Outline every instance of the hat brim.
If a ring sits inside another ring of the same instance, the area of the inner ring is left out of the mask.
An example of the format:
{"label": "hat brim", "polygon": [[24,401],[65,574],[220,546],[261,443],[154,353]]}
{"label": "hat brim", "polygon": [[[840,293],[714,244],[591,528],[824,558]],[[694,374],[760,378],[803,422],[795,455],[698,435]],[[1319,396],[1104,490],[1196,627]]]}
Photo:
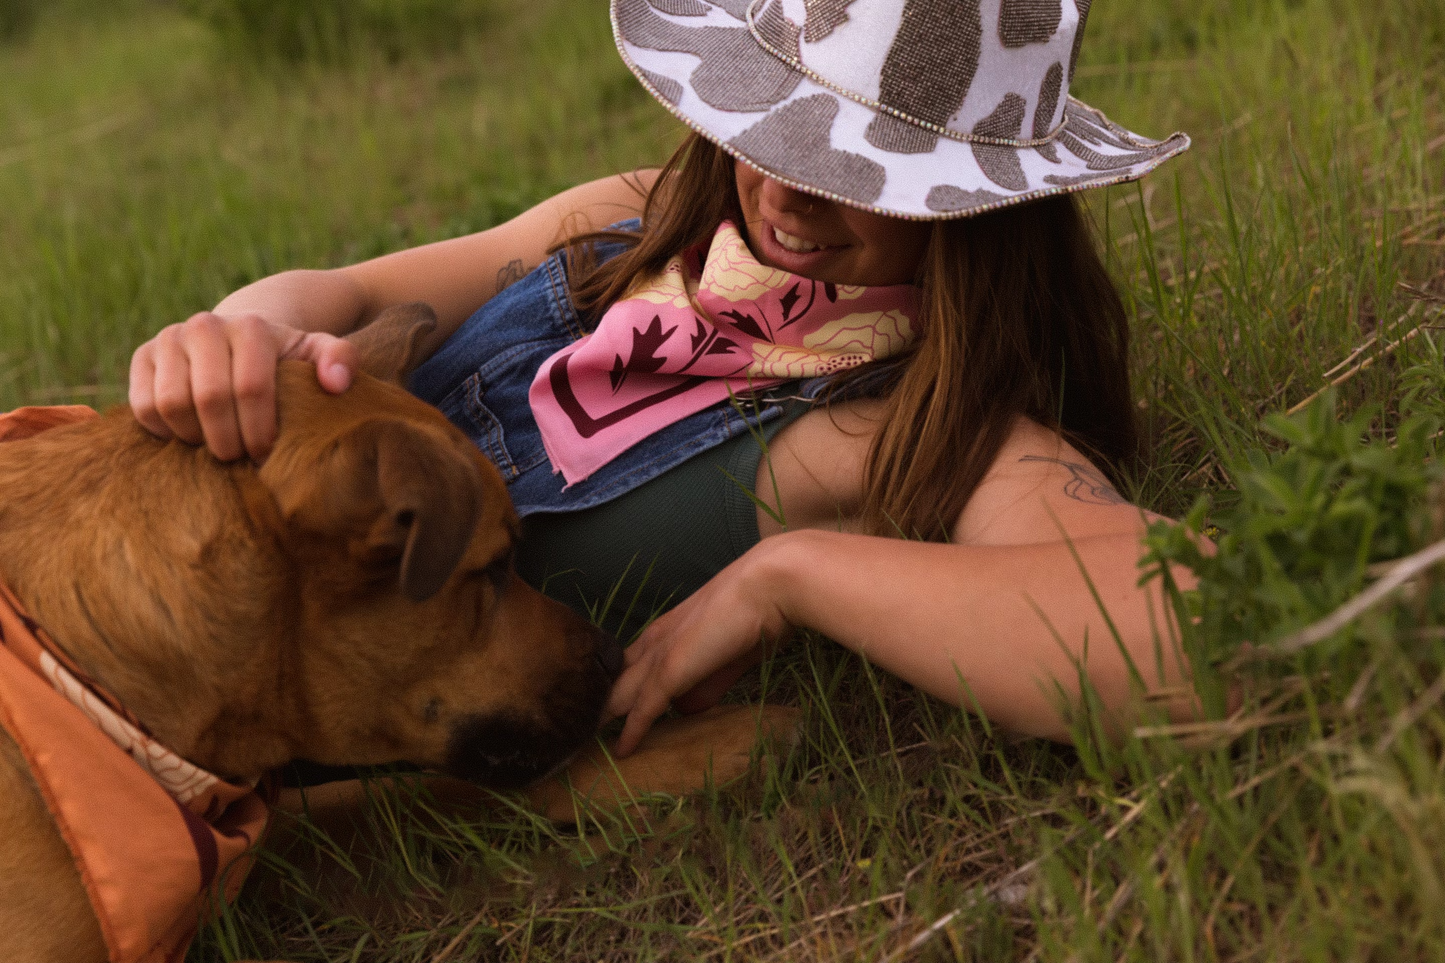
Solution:
{"label": "hat brim", "polygon": [[[1062,126],[1047,143],[1027,148],[976,143],[902,127],[896,150],[882,150],[863,135],[881,113],[790,67],[757,44],[731,7],[747,6],[742,0],[708,3],[703,0],[610,0],[612,24],[619,54],[644,87],[682,122],[754,168],[797,189],[880,214],[925,220],[964,217],[1038,198],[1135,180],[1191,146],[1183,132],[1158,142],[1117,126],[1099,111],[1069,97]],[[688,12],[668,14],[657,9],[660,5]]]}

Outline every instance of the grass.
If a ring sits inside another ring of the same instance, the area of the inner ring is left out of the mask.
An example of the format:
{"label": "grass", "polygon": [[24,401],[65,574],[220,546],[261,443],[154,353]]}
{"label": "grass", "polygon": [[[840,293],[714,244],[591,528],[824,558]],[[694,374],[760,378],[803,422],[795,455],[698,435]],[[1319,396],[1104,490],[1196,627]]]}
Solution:
{"label": "grass", "polygon": [[[1239,716],[1186,733],[1146,729],[1120,746],[1098,739],[1085,712],[1073,748],[1016,740],[884,677],[820,639],[794,646],[770,667],[768,696],[807,707],[804,745],[748,781],[689,802],[658,800],[645,819],[559,830],[517,813],[478,822],[407,820],[426,800],[380,797],[376,851],[338,855],[374,898],[332,895],[274,865],[281,893],[242,900],[191,951],[195,963],[250,957],[366,961],[742,959],[1051,960],[1428,960],[1445,958],[1445,718],[1438,709],[1445,652],[1439,594],[1428,581],[1404,604],[1385,605],[1293,658],[1232,667],[1250,691]],[[66,1],[40,9],[34,25],[0,50],[0,405],[123,401],[126,360],[138,342],[255,277],[289,266],[326,266],[496,223],[566,185],[662,158],[681,133],[618,64],[598,2],[494,3],[476,34],[417,50],[357,45],[331,65],[246,54],[170,3]],[[1287,502],[1280,423],[1267,421],[1333,384],[1339,417],[1378,442],[1350,463],[1375,472],[1408,415],[1445,416],[1440,327],[1445,298],[1445,73],[1445,10],[1434,0],[1361,5],[1338,0],[1202,0],[1196,3],[1097,2],[1075,93],[1138,131],[1190,131],[1195,150],[1141,185],[1098,192],[1089,201],[1135,321],[1137,390],[1156,459],[1137,487],[1141,502],[1176,517],[1210,495],[1198,514],[1241,534],[1237,556],[1258,562],[1255,641],[1283,637],[1361,588],[1378,556],[1371,534],[1324,585],[1302,548],[1248,535],[1252,518],[1297,511],[1289,531],[1323,532],[1347,512]],[[1437,537],[1419,479],[1400,516],[1414,545]],[[1238,646],[1220,617],[1199,623],[1226,665]],[[1326,431],[1318,413],[1298,445]]]}

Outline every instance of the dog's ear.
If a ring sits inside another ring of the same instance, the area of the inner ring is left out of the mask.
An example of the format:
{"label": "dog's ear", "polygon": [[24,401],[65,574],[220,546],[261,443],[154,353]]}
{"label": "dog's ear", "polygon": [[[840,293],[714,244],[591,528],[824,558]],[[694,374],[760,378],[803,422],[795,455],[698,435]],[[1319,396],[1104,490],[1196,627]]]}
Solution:
{"label": "dog's ear", "polygon": [[331,442],[319,462],[295,463],[286,470],[272,458],[262,473],[278,472],[273,490],[283,515],[292,526],[335,544],[339,539],[351,557],[368,569],[396,569],[400,588],[412,601],[425,601],[441,589],[463,556],[481,515],[484,485],[477,465],[434,427],[394,418],[373,418],[353,427]]}
{"label": "dog's ear", "polygon": [[376,435],[377,487],[386,513],[373,531],[380,535],[382,544],[401,548],[399,579],[403,592],[414,601],[422,601],[439,592],[464,554],[480,517],[482,484],[477,466],[451,447],[425,443],[413,426],[394,421],[381,423]]}
{"label": "dog's ear", "polygon": [[371,323],[346,337],[357,348],[360,370],[386,381],[401,384],[413,370],[435,350],[437,320],[433,309],[425,303],[418,302],[384,309]]}

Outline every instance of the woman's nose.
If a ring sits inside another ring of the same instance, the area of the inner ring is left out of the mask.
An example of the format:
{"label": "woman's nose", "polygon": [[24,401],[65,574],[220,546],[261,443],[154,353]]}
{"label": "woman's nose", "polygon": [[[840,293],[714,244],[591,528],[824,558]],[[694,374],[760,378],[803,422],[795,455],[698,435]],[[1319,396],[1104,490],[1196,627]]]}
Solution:
{"label": "woman's nose", "polygon": [[779,213],[804,214],[812,213],[816,204],[819,199],[775,180],[765,177],[762,189],[763,198],[771,208]]}

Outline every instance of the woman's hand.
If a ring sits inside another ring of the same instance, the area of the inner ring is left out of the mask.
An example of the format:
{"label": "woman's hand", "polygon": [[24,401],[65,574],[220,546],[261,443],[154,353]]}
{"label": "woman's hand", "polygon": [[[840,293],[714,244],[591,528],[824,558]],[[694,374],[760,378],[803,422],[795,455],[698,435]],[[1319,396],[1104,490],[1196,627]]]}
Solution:
{"label": "woman's hand", "polygon": [[247,455],[259,462],[265,458],[275,440],[277,422],[275,391],[277,361],[290,358],[314,361],[322,388],[336,394],[348,388],[356,360],[353,346],[330,333],[306,332],[267,320],[257,314],[200,312],[183,323],[169,325],[135,351],[130,365],[129,400],[138,422],[162,439],[178,438],[192,444],[204,444],[221,460],[232,460]]}
{"label": "woman's hand", "polygon": [[617,756],[629,756],[655,720],[673,703],[686,712],[697,712],[716,704],[733,682],[784,640],[792,628],[784,614],[786,571],[775,564],[775,545],[787,537],[785,533],[763,541],[718,573],[698,591],[652,623],[626,651],[626,667],[613,688],[607,708],[609,717],[628,716],[616,749]]}

